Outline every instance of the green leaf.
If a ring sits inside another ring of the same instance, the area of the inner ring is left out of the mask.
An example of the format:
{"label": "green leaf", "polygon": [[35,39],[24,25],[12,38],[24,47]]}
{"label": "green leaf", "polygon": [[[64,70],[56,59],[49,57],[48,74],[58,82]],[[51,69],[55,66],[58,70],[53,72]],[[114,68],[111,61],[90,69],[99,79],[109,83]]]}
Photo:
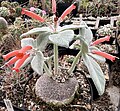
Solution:
{"label": "green leaf", "polygon": [[34,71],[40,75],[43,74],[43,69],[44,61],[44,57],[41,51],[40,51],[38,52],[37,52],[35,56],[33,58],[31,62],[31,66]]}
{"label": "green leaf", "polygon": [[105,77],[98,63],[91,57],[86,54],[85,54],[83,55],[82,56],[83,60],[88,69],[88,70],[93,81],[98,91],[99,95],[102,95],[104,93],[105,87]]}
{"label": "green leaf", "polygon": [[49,40],[53,43],[58,45],[59,46],[65,47],[68,48],[69,46],[69,42],[71,42],[72,41],[74,37],[74,33],[73,30],[67,30],[60,32],[57,34],[53,34],[49,36]]}
{"label": "green leaf", "polygon": [[34,39],[32,38],[25,38],[21,40],[21,47],[30,46],[34,47]]}
{"label": "green leaf", "polygon": [[32,29],[25,33],[20,36],[20,37],[24,37],[32,34],[39,34],[45,32],[52,32],[52,30],[48,27],[42,27],[40,28],[36,28]]}
{"label": "green leaf", "polygon": [[47,44],[49,40],[49,38],[48,38],[50,34],[51,33],[45,32],[47,33],[43,33],[38,36],[35,41],[35,42],[37,49],[40,49],[38,50],[42,51],[46,48],[45,47]]}

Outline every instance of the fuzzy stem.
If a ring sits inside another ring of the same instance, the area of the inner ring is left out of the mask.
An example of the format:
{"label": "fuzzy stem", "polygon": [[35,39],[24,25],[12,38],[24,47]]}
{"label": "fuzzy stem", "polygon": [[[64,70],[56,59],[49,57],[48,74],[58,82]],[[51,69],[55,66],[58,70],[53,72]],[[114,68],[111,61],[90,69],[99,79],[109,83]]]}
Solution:
{"label": "fuzzy stem", "polygon": [[48,67],[51,72],[52,68],[51,64],[52,64],[51,60],[52,59],[48,60]]}
{"label": "fuzzy stem", "polygon": [[74,70],[77,63],[80,57],[81,53],[81,51],[79,51],[79,52],[75,58],[69,70],[68,71],[69,74],[71,74]]}
{"label": "fuzzy stem", "polygon": [[52,74],[45,63],[44,62],[44,66],[43,66],[46,73],[49,77],[52,77],[53,74]]}
{"label": "fuzzy stem", "polygon": [[54,75],[57,75],[58,73],[58,47],[55,43],[54,45]]}

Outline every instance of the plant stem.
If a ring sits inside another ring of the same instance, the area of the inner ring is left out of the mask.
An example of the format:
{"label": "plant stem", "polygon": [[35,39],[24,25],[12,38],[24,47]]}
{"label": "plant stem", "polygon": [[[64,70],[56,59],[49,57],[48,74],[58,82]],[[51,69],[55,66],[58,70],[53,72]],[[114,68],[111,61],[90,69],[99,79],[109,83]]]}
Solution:
{"label": "plant stem", "polygon": [[52,77],[53,74],[52,74],[45,63],[44,64],[44,69],[46,73],[49,77]]}
{"label": "plant stem", "polygon": [[54,75],[57,75],[58,73],[58,47],[55,43],[54,45]]}
{"label": "plant stem", "polygon": [[68,71],[69,74],[71,74],[74,70],[77,63],[80,57],[81,53],[81,51],[79,51],[79,52],[75,58],[69,70]]}

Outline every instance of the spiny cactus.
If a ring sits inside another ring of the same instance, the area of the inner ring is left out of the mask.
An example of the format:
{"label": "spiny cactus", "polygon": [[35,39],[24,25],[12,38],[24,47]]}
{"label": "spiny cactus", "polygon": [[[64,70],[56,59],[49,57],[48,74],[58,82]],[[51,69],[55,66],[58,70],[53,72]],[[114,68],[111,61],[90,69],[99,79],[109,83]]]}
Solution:
{"label": "spiny cactus", "polygon": [[18,2],[12,2],[11,5],[14,9],[15,8],[20,5],[19,4]]}
{"label": "spiny cactus", "polygon": [[0,7],[0,16],[2,17],[6,17],[10,15],[10,13],[8,9],[9,8],[4,7]]}
{"label": "spiny cactus", "polygon": [[8,28],[8,24],[6,20],[2,17],[0,17],[0,40],[1,40],[3,35],[6,34]]}
{"label": "spiny cactus", "polygon": [[8,28],[8,24],[6,20],[2,17],[0,17],[0,32],[2,30],[6,30]]}
{"label": "spiny cactus", "polygon": [[22,16],[21,15],[22,8],[19,6],[18,5],[15,9],[16,13],[16,17]]}
{"label": "spiny cactus", "polygon": [[38,0],[29,0],[29,5],[32,6],[37,5],[38,4]]}
{"label": "spiny cactus", "polygon": [[7,1],[2,1],[1,3],[1,7],[11,8],[9,7],[11,7],[11,3]]}
{"label": "spiny cactus", "polygon": [[21,17],[16,17],[14,22],[14,26],[22,26],[20,25],[24,23],[24,22]]}

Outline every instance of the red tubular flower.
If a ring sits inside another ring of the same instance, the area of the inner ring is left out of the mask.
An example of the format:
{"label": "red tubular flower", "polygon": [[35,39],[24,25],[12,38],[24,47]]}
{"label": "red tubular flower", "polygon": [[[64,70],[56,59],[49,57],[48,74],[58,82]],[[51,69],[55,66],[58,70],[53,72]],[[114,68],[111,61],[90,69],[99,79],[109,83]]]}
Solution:
{"label": "red tubular flower", "polygon": [[[14,70],[16,70],[17,73],[18,72],[21,65],[24,63],[25,60],[29,57],[30,54],[27,54],[27,51],[32,49],[32,48],[31,46],[26,46],[22,48],[21,50],[16,50],[9,53],[8,54],[3,56],[4,59],[7,60],[11,57],[13,57],[12,59],[10,59],[7,63],[5,63],[5,65],[10,66],[10,65],[13,65],[15,62],[17,62],[15,67]],[[15,56],[14,58],[13,56]],[[17,62],[18,61],[18,62]]]}
{"label": "red tubular flower", "polygon": [[61,19],[63,20],[65,16],[69,14],[72,10],[76,8],[75,4],[72,4],[71,6],[66,9],[63,13],[60,18]]}
{"label": "red tubular flower", "polygon": [[15,55],[19,58],[20,60],[24,55],[26,52],[27,51],[32,49],[32,47],[30,46],[27,46],[23,47],[20,51],[19,49],[19,53]]}
{"label": "red tubular flower", "polygon": [[52,0],[52,12],[55,13],[56,13],[56,1],[54,0]]}
{"label": "red tubular flower", "polygon": [[40,22],[44,22],[45,20],[40,16],[33,12],[27,10],[23,8],[21,14],[24,14],[30,17],[40,21]]}
{"label": "red tubular flower", "polygon": [[15,63],[19,58],[18,57],[14,57],[6,63],[4,64],[9,66]]}
{"label": "red tubular flower", "polygon": [[20,51],[19,49],[19,53],[25,53],[27,51],[32,49],[32,46],[27,46],[23,47]]}
{"label": "red tubular flower", "polygon": [[13,51],[7,54],[2,56],[5,60],[6,61],[10,58],[18,54],[19,50],[14,50],[16,51]]}
{"label": "red tubular flower", "polygon": [[101,38],[93,42],[91,45],[96,45],[100,43],[105,41],[109,41],[110,40],[110,36],[106,36],[106,37]]}
{"label": "red tubular flower", "polygon": [[19,70],[21,66],[24,62],[29,56],[31,54],[28,54],[24,55],[22,59],[19,59],[16,65],[13,69],[14,70],[17,72],[19,72]]}
{"label": "red tubular flower", "polygon": [[96,54],[108,59],[112,61],[113,62],[116,58],[116,56],[113,56],[107,53],[99,51],[94,50],[94,51],[91,52],[94,54]]}

